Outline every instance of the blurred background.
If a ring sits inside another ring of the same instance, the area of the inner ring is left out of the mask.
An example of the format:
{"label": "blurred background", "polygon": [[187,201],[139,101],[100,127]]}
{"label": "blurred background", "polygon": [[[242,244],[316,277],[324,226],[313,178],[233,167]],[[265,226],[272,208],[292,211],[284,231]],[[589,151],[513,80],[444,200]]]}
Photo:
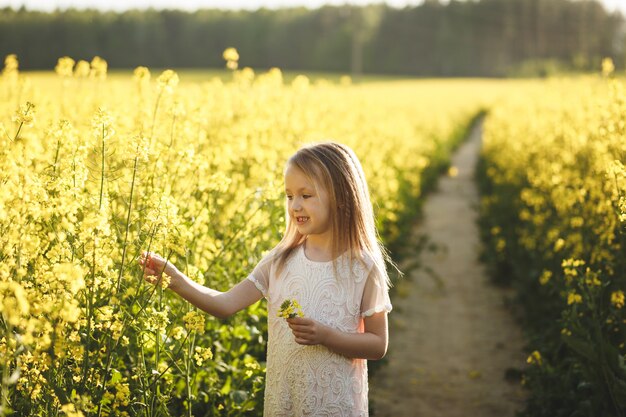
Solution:
{"label": "blurred background", "polygon": [[235,47],[241,56],[239,65],[260,69],[278,67],[284,70],[339,72],[354,74],[389,74],[428,77],[480,76],[485,77],[521,76],[548,76],[556,73],[598,71],[603,57],[611,57],[618,71],[626,65],[626,0],[556,0],[390,1],[385,3],[304,1],[176,1],[172,0],[127,2],[122,0],[56,1],[23,1],[0,1],[0,55],[18,54],[21,69],[52,69],[61,55],[88,61],[98,55],[107,60],[110,68],[133,68],[140,65],[159,68],[223,68],[222,52],[228,47]]}

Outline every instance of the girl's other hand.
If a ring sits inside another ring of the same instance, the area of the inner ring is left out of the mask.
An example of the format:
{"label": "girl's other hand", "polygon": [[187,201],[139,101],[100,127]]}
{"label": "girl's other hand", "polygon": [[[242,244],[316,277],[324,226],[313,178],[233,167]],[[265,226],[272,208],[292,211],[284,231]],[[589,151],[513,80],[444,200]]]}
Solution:
{"label": "girl's other hand", "polygon": [[[157,254],[152,252],[142,252],[138,260],[138,262],[143,268],[144,279],[148,282],[155,285],[162,282],[165,287],[171,287],[172,284],[171,280],[175,280],[178,276],[178,270],[174,265],[166,261],[164,258]],[[163,278],[163,273],[171,279]]]}
{"label": "girl's other hand", "polygon": [[330,332],[330,328],[312,319],[303,317],[296,317],[294,318],[289,318],[286,320],[294,335],[296,343],[303,345],[316,345],[320,344],[324,345]]}

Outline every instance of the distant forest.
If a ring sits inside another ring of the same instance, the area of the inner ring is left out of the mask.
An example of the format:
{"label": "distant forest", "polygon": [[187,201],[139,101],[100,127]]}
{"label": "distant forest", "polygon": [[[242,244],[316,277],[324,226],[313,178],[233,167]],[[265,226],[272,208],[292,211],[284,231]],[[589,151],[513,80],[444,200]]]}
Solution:
{"label": "distant forest", "polygon": [[48,13],[7,8],[0,9],[0,58],[10,53],[18,54],[21,69],[52,69],[60,56],[90,60],[96,55],[106,59],[112,68],[131,68],[142,65],[154,68],[224,67],[222,52],[228,47],[235,47],[240,53],[240,65],[260,69],[275,67],[287,70],[332,71],[349,73],[394,74],[425,76],[483,76],[540,75],[563,70],[596,70],[603,57],[612,57],[617,68],[625,68],[626,30],[623,15],[610,13],[596,0],[477,0],[441,2],[437,0],[426,0],[422,5],[398,9],[383,5],[357,6],[326,6],[318,9],[296,8],[274,10],[232,11],[209,9],[187,12],[172,10],[134,10],[120,13],[73,9]]}

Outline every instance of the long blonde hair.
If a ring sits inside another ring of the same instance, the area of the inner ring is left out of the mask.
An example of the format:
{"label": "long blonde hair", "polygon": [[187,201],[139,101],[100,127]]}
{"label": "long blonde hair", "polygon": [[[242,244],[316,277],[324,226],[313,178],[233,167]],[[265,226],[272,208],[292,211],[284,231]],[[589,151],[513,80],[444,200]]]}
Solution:
{"label": "long blonde hair", "polygon": [[[355,153],[347,146],[333,142],[327,142],[302,147],[287,162],[286,167],[292,166],[301,170],[316,187],[321,187],[328,193],[328,198],[332,236],[331,253],[334,261],[345,251],[348,255],[351,262],[355,257],[364,264],[367,256],[373,262],[383,285],[391,286],[386,267],[387,261],[397,269],[380,240],[376,227],[374,213],[365,176],[361,165]],[[272,257],[277,265],[277,270],[281,271],[288,257],[307,238],[297,230],[286,208],[286,231],[282,239],[272,252]]]}

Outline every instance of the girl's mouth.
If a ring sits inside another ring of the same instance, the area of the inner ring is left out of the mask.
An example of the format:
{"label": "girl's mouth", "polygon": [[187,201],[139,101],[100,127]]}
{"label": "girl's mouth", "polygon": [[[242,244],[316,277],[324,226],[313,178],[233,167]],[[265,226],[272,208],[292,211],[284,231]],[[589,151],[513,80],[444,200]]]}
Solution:
{"label": "girl's mouth", "polygon": [[309,220],[309,217],[303,216],[296,216],[295,218],[298,225],[303,224]]}

